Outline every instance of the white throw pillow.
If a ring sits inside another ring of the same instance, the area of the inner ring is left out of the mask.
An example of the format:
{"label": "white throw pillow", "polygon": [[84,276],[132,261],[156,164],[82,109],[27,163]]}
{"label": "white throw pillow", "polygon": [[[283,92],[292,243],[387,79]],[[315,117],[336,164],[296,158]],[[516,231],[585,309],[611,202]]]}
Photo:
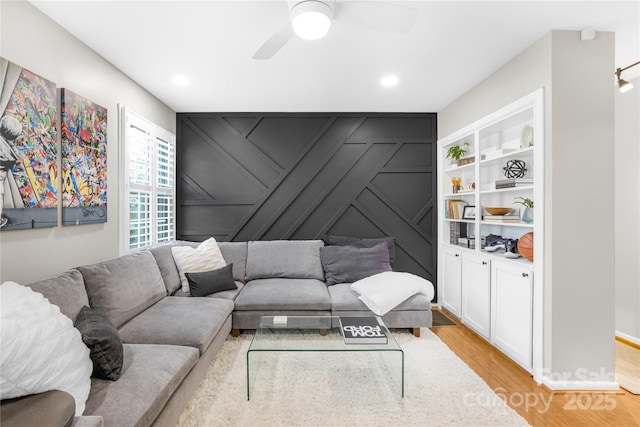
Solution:
{"label": "white throw pillow", "polygon": [[431,282],[419,276],[404,272],[397,272],[391,271],[373,275],[355,282],[351,285],[351,289],[360,295],[358,298],[373,312],[377,315],[382,316],[410,297],[419,293],[424,294],[430,302],[434,296],[434,288]]}
{"label": "white throw pillow", "polygon": [[39,293],[13,282],[5,282],[0,287],[0,308],[1,316],[0,339],[2,346],[0,357],[0,399],[14,398],[54,390],[65,391],[74,397],[76,405],[76,416],[82,415],[90,391],[93,366],[89,356],[89,350],[83,342],[79,331],[75,329],[71,320]]}
{"label": "white throw pillow", "polygon": [[185,273],[192,273],[205,272],[218,269],[227,265],[225,260],[219,248],[215,238],[211,237],[200,244],[196,249],[188,246],[175,246],[171,248],[173,256],[179,272],[182,289],[185,293],[189,293],[189,285]]}

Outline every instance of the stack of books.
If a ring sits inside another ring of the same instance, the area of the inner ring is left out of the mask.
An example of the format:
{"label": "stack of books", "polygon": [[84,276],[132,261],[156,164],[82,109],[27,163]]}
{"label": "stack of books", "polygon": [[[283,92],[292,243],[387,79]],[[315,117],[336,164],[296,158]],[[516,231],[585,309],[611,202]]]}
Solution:
{"label": "stack of books", "polygon": [[484,221],[492,222],[511,223],[516,222],[520,222],[520,216],[516,214],[517,215],[513,215],[509,214],[510,215],[484,215],[483,218]]}
{"label": "stack of books", "polygon": [[495,182],[495,189],[508,188],[533,185],[534,182],[532,178],[507,178],[509,179],[497,180]]}
{"label": "stack of books", "polygon": [[452,219],[461,219],[464,208],[467,204],[462,200],[456,200],[452,199],[446,201],[446,205],[445,218]]}
{"label": "stack of books", "polygon": [[450,244],[455,245],[459,245],[459,237],[467,237],[467,223],[451,222],[449,226],[450,228]]}
{"label": "stack of books", "polygon": [[340,317],[340,328],[345,344],[387,344],[388,340],[383,327],[379,319],[375,317]]}

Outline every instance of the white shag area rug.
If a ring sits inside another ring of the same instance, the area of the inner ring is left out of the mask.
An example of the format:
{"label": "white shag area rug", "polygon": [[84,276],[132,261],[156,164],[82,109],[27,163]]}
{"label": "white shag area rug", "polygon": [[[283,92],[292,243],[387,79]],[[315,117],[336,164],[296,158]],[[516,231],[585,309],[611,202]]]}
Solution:
{"label": "white shag area rug", "polygon": [[633,394],[640,395],[640,350],[624,343],[616,340],[616,361],[615,370],[616,380],[620,386],[624,388]]}
{"label": "white shag area rug", "polygon": [[389,372],[383,369],[375,352],[362,357],[349,353],[279,353],[263,362],[248,402],[246,390],[246,352],[253,336],[249,334],[227,339],[178,422],[178,426],[386,426],[392,425],[415,426],[523,426],[529,424],[498,397],[482,379],[478,376],[427,328],[422,328],[420,339],[408,333],[392,332],[405,353],[405,397],[401,399],[399,390],[389,378]]}

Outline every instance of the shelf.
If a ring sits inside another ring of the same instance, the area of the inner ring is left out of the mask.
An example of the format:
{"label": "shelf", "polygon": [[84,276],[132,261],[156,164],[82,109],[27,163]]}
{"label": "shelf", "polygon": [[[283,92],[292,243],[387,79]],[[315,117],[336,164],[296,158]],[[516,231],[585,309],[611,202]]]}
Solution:
{"label": "shelf", "polygon": [[475,196],[476,192],[474,191],[469,191],[471,192],[466,192],[452,193],[446,194],[442,196],[446,199],[450,199],[454,198],[471,196]]}
{"label": "shelf", "polygon": [[444,170],[445,173],[449,173],[462,171],[467,170],[474,169],[475,165],[475,162],[460,166],[454,166]]}
{"label": "shelf", "polygon": [[459,250],[467,252],[476,253],[481,255],[486,256],[491,259],[499,260],[503,261],[505,260],[516,263],[531,267],[533,266],[533,262],[530,261],[523,257],[515,258],[507,258],[503,255],[505,254],[504,250],[500,250],[493,252],[489,252],[483,249],[479,250],[474,249],[465,247],[460,245],[455,245],[448,243],[443,243],[442,246],[455,250]]}
{"label": "shelf", "polygon": [[469,252],[476,252],[476,250],[474,249],[468,248],[464,246],[460,245],[454,245],[450,243],[443,243],[442,246],[447,247],[451,249],[458,249]]}
{"label": "shelf", "polygon": [[500,226],[514,227],[527,228],[534,228],[534,224],[532,223],[516,222],[507,222],[487,221],[481,221],[481,225]]}
{"label": "shelf", "polygon": [[480,164],[485,165],[511,158],[526,155],[533,155],[534,146],[525,148],[517,151],[510,152],[494,158],[489,159],[481,160]]}
{"label": "shelf", "polygon": [[504,250],[500,250],[493,252],[488,252],[484,250],[480,250],[480,253],[489,257],[492,259],[502,260],[506,260],[512,262],[519,263],[531,267],[533,266],[533,262],[530,261],[523,257],[517,258],[507,258],[503,255],[505,254]]}
{"label": "shelf", "polygon": [[534,189],[534,185],[528,185],[526,186],[521,186],[505,188],[498,189],[482,190],[481,189],[480,194],[486,194],[505,193],[519,191],[531,191]]}

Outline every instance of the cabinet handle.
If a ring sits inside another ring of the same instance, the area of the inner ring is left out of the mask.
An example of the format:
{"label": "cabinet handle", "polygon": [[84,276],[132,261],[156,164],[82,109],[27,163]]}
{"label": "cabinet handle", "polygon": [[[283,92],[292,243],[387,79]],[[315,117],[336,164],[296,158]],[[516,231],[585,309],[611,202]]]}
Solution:
{"label": "cabinet handle", "polygon": [[522,273],[522,277],[524,278],[529,277],[529,274],[525,273]]}
{"label": "cabinet handle", "polygon": [[487,265],[487,262],[486,261],[482,261],[482,265]]}
{"label": "cabinet handle", "polygon": [[456,253],[455,256],[455,257],[459,257],[460,255]]}

